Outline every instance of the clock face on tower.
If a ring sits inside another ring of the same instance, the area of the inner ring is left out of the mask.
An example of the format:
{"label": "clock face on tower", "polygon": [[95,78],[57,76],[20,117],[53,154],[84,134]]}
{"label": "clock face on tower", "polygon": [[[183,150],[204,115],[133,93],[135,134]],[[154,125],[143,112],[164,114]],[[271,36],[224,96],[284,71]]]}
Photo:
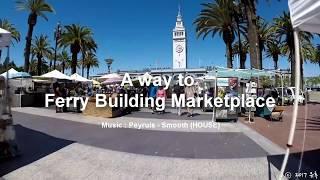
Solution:
{"label": "clock face on tower", "polygon": [[176,52],[179,53],[180,53],[184,50],[182,46],[181,45],[177,45],[176,48]]}

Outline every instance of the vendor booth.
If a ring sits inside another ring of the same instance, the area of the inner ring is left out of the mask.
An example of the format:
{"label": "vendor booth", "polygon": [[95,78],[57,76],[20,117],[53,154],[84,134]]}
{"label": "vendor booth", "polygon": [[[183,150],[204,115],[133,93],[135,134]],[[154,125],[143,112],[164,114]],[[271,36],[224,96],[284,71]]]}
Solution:
{"label": "vendor booth", "polygon": [[31,76],[29,73],[23,72],[19,72],[12,68],[8,70],[8,71],[1,74],[4,78],[8,78],[10,79],[9,84],[11,88],[10,87],[11,101],[11,105],[14,107],[18,107],[29,106],[31,101],[32,101],[31,96],[30,94],[33,88],[33,84],[32,81]]}
{"label": "vendor booth", "polygon": [[[255,78],[258,78],[262,76],[271,76],[275,74],[272,72],[262,70],[250,69],[231,69],[219,67],[215,67],[213,71],[209,72],[203,79],[204,82],[208,84],[211,83],[209,87],[204,86],[206,90],[211,88],[214,97],[219,97],[223,99],[225,96],[232,97],[240,96],[240,94],[246,94],[245,98],[252,97],[257,98],[256,94],[257,82],[255,82]],[[213,110],[212,120],[223,120],[225,119],[230,120],[237,121],[238,115],[241,111],[240,107],[233,110],[225,107],[217,108],[214,107]],[[252,113],[256,109],[249,108],[244,110],[248,115],[250,120]],[[240,82],[247,82],[241,85]]]}

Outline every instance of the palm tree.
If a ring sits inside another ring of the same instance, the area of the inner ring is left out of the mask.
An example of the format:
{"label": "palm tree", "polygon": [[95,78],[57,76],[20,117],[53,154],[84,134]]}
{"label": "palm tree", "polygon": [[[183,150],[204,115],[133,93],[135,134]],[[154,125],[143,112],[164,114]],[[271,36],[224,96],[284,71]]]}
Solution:
{"label": "palm tree", "polygon": [[71,72],[72,74],[76,73],[76,71],[78,63],[78,54],[81,50],[82,47],[85,42],[89,42],[92,38],[92,31],[87,27],[74,24],[69,25],[65,26],[65,31],[63,32],[59,41],[60,46],[69,47],[70,47],[70,51],[72,55],[72,59]]}
{"label": "palm tree", "polygon": [[110,58],[108,59],[105,60],[105,61],[107,65],[108,69],[108,72],[110,75],[111,71],[111,66],[114,60]]}
{"label": "palm tree", "polygon": [[212,38],[217,33],[221,36],[223,40],[226,45],[227,60],[227,64],[228,68],[233,68],[232,55],[232,44],[235,38],[236,28],[237,30],[237,24],[234,17],[234,5],[233,0],[216,0],[212,3],[202,4],[203,8],[194,23],[196,26],[197,37],[203,36],[203,40],[207,35],[212,34]]}
{"label": "palm tree", "polygon": [[281,54],[281,49],[279,45],[280,45],[280,43],[278,39],[272,38],[274,39],[269,39],[266,45],[266,52],[265,56],[268,58],[272,58],[274,63],[274,69],[277,70],[278,68],[278,63],[279,57]]}
{"label": "palm tree", "polygon": [[43,18],[47,21],[49,20],[45,14],[47,12],[54,12],[54,11],[53,7],[44,0],[19,0],[15,2],[17,3],[17,9],[20,10],[28,11],[29,12],[28,21],[28,30],[26,38],[25,52],[24,57],[25,55],[25,60],[24,69],[27,73],[29,70],[29,63],[31,47],[33,31],[35,26],[37,22],[37,17],[39,16]]}
{"label": "palm tree", "polygon": [[[247,55],[249,52],[249,44],[247,40],[242,40],[240,44],[239,42],[234,43],[232,52],[233,50],[233,55],[239,55],[240,59],[240,69],[245,69],[245,65],[247,57]],[[240,45],[241,43],[241,47]]]}
{"label": "palm tree", "polygon": [[[278,70],[278,64],[279,56],[281,55],[281,51],[279,39],[276,38],[272,36],[268,40],[266,44],[266,52],[265,56],[268,58],[272,58],[274,63],[274,70]],[[276,86],[278,83],[278,77],[276,74],[275,78]]]}
{"label": "palm tree", "polygon": [[64,50],[58,55],[57,60],[60,61],[61,69],[61,70],[63,74],[65,70],[67,65],[65,65],[69,63],[67,62],[71,62],[71,59],[67,51],[65,50]]}
{"label": "palm tree", "polygon": [[[14,25],[15,24],[10,23],[7,19],[0,19],[0,28],[4,29],[10,32],[11,34],[12,39],[17,43],[20,41],[20,33],[16,28]],[[1,56],[2,52],[0,48],[0,50],[0,59],[1,61]],[[10,42],[13,44],[13,41]]]}
{"label": "palm tree", "polygon": [[82,67],[86,67],[87,71],[86,74],[87,72],[87,78],[89,78],[89,74],[91,66],[92,67],[99,67],[99,62],[95,54],[91,53],[87,53],[89,54],[87,55],[85,60],[83,61],[84,63]]}
{"label": "palm tree", "polygon": [[42,71],[41,66],[42,68],[42,62],[44,62],[44,59],[42,58],[47,58],[51,56],[53,52],[53,48],[50,45],[49,41],[48,36],[42,35],[38,36],[40,37],[36,36],[33,42],[31,47],[32,53],[33,55],[37,57],[37,75],[41,75]]}
{"label": "palm tree", "polygon": [[[276,18],[274,18],[274,24],[271,30],[275,35],[276,37],[280,39],[281,47],[281,51],[283,55],[287,55],[288,59],[291,64],[291,85],[294,86],[295,82],[295,73],[294,69],[295,65],[294,51],[294,41],[293,28],[291,23],[290,16],[288,12],[283,12],[283,13],[280,17]],[[302,30],[299,34],[299,37],[301,44],[305,44],[305,48],[307,48],[306,44],[310,43],[313,38],[312,34],[307,32],[302,32]],[[310,57],[306,57],[307,53],[303,53],[304,59]],[[301,50],[302,53],[305,50]],[[303,63],[303,60],[299,62]],[[302,71],[301,69],[301,73],[302,75]]]}
{"label": "palm tree", "polygon": [[[29,71],[31,75],[37,75],[38,64],[38,60],[36,59],[31,59],[29,69],[31,70]],[[41,70],[43,73],[47,73],[49,71],[49,67],[46,61],[42,60],[41,65]]]}
{"label": "palm tree", "polygon": [[[243,69],[245,68],[245,63],[248,49],[247,47],[243,47],[243,44],[241,34],[243,34],[243,32],[241,32],[241,26],[246,23],[244,15],[245,14],[243,5],[241,2],[237,1],[235,1],[234,4],[234,16],[237,26],[237,36],[238,41],[237,45],[233,47],[233,51],[235,50],[238,52],[232,54],[238,54],[240,59],[240,68]],[[239,50],[245,50],[245,53],[242,53],[244,52]],[[247,36],[244,37],[247,38]],[[244,46],[246,46],[245,44]]]}
{"label": "palm tree", "polygon": [[259,48],[259,40],[257,23],[256,6],[256,4],[257,0],[239,0],[240,2],[244,7],[245,12],[245,16],[247,20],[248,36],[248,40],[250,48],[250,55],[251,67],[254,68],[258,69],[261,67],[262,67],[260,63],[261,62],[259,58],[261,57],[260,52],[261,52]]}
{"label": "palm tree", "polygon": [[319,44],[315,46],[313,52],[313,58],[311,59],[311,63],[316,64],[318,64],[320,68],[320,44]]}
{"label": "palm tree", "polygon": [[264,18],[258,17],[257,26],[258,37],[259,51],[260,51],[259,54],[260,57],[259,58],[260,63],[259,64],[259,69],[262,69],[263,67],[263,51],[265,50],[266,44],[268,40],[270,37],[270,28],[269,24],[263,19]]}
{"label": "palm tree", "polygon": [[91,53],[95,53],[97,48],[97,44],[96,43],[93,39],[92,37],[90,38],[86,41],[84,41],[81,47],[82,57],[82,76],[84,76],[84,67],[85,69],[84,63],[85,65],[84,61],[90,52]]}

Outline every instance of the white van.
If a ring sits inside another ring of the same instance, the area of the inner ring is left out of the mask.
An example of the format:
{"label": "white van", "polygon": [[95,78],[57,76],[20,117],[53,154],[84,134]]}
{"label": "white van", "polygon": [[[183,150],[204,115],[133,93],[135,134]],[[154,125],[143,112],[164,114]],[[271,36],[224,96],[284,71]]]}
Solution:
{"label": "white van", "polygon": [[[283,91],[284,104],[293,104],[295,97],[295,87],[283,87]],[[298,98],[299,103],[304,104],[305,102],[305,98],[304,94],[300,89],[300,92]],[[282,92],[282,88],[280,87],[276,88],[277,92],[278,91],[279,96],[279,100],[281,103]]]}
{"label": "white van", "polygon": [[[299,104],[302,103],[300,104],[305,104],[305,96],[301,89],[299,91],[298,100]],[[292,95],[291,96],[294,101],[295,97],[295,87],[288,87],[286,88],[287,90],[288,95]]]}

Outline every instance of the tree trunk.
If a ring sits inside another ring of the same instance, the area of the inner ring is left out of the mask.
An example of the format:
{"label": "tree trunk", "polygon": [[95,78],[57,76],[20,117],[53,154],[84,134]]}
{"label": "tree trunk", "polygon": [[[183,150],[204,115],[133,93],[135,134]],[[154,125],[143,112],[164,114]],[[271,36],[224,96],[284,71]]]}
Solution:
{"label": "tree trunk", "polygon": [[247,18],[248,24],[248,40],[249,44],[250,56],[251,67],[256,69],[260,69],[261,65],[260,64],[260,53],[259,46],[257,29],[256,20],[256,13],[255,4],[254,0],[243,0],[243,5],[244,3]]}
{"label": "tree trunk", "polygon": [[77,53],[73,52],[72,55],[72,63],[71,72],[72,74],[76,73],[77,65]]}
{"label": "tree trunk", "polygon": [[233,68],[232,55],[232,43],[228,42],[226,42],[226,46],[227,60],[227,67],[229,68]]}
{"label": "tree trunk", "polygon": [[37,60],[38,58],[37,65],[37,75],[40,76],[41,74],[42,59],[42,55],[37,55]]}
{"label": "tree trunk", "polygon": [[240,28],[240,24],[239,20],[240,22],[238,15],[236,15],[236,16],[235,20],[236,18],[237,28],[238,44],[239,47],[238,47],[240,62],[240,69],[244,69],[245,67],[243,60],[245,58],[243,53],[242,52],[242,46],[241,37]]}
{"label": "tree trunk", "polygon": [[[274,65],[274,70],[277,70],[278,68],[278,55],[274,55],[273,57]],[[275,85],[277,86],[279,83],[279,79],[277,73],[275,76]]]}
{"label": "tree trunk", "polygon": [[87,66],[87,79],[89,79],[90,66]]}
{"label": "tree trunk", "polygon": [[263,53],[263,48],[264,42],[260,41],[259,42],[259,46],[260,54],[259,52],[260,58],[259,56],[260,65],[259,69],[261,70],[263,67],[263,55],[262,57]]}
{"label": "tree trunk", "polygon": [[86,53],[82,52],[82,67],[81,65],[82,75],[81,73],[82,77],[84,77],[84,73],[85,65],[84,66],[85,58],[85,54]]}
{"label": "tree trunk", "polygon": [[52,59],[50,59],[49,64],[49,68],[51,71],[52,63]]}
{"label": "tree trunk", "polygon": [[29,25],[27,34],[26,39],[25,52],[24,57],[25,55],[24,70],[25,72],[29,72],[30,58],[30,53],[32,38],[33,30],[37,20],[37,15],[35,14],[30,14],[28,18],[28,25]]}
{"label": "tree trunk", "polygon": [[62,64],[62,73],[64,73],[65,69],[65,61],[63,61]]}
{"label": "tree trunk", "polygon": [[304,59],[302,58],[302,54],[301,56],[300,65],[300,76],[301,74],[300,79],[301,77],[300,82],[300,87],[303,91],[304,87],[304,71],[303,73],[304,69],[303,71]]}

